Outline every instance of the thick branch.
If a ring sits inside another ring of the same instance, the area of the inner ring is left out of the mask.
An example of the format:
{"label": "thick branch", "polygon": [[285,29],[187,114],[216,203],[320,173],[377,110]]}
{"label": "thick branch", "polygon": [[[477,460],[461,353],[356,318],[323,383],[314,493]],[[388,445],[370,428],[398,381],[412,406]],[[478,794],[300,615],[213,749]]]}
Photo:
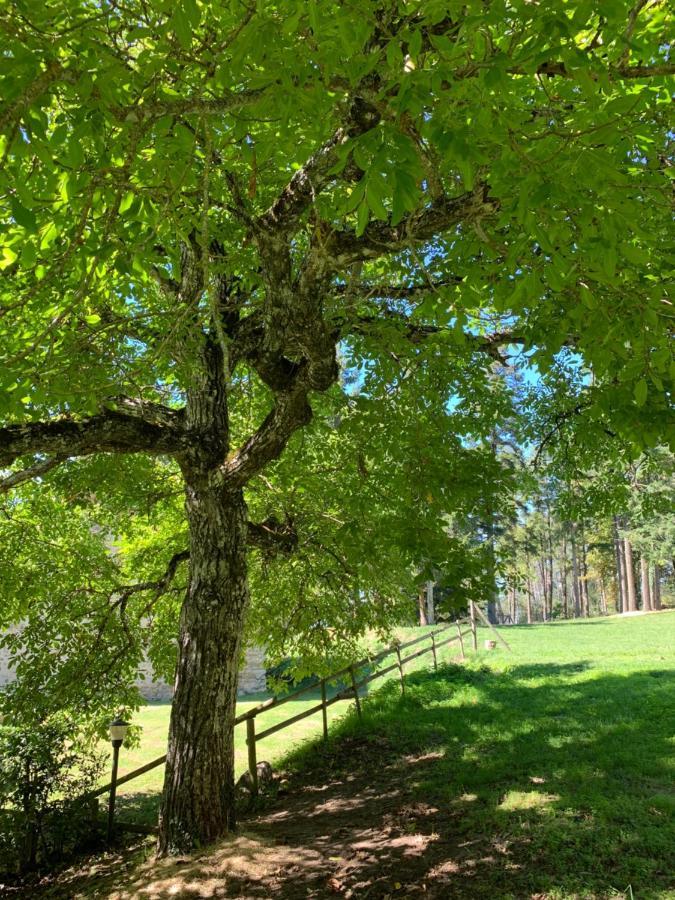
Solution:
{"label": "thick branch", "polygon": [[490,199],[485,185],[479,185],[474,190],[455,197],[442,197],[435,200],[420,212],[411,214],[395,226],[385,222],[371,222],[360,237],[353,231],[340,231],[332,233],[322,247],[318,247],[314,252],[327,254],[338,269],[351,265],[359,261],[376,258],[405,249],[415,242],[427,241],[461,224],[465,225],[483,218],[495,212],[497,208],[496,202]]}
{"label": "thick branch", "polygon": [[143,400],[122,396],[113,399],[115,406],[123,412],[152,424],[174,427],[180,427],[184,420],[185,413],[183,409],[173,409],[164,405]]}
{"label": "thick branch", "polygon": [[205,116],[212,115],[219,115],[251,105],[258,101],[264,94],[269,86],[259,88],[235,92],[218,97],[193,96],[183,99],[161,100],[152,100],[130,107],[115,107],[114,112],[116,118],[126,121],[151,117],[161,117],[167,115],[179,116],[193,114]]}
{"label": "thick branch", "polygon": [[350,139],[363,134],[377,126],[380,120],[380,115],[374,107],[360,97],[355,97],[351,103],[344,125],[337,129],[331,137],[311,155],[305,164],[297,170],[284,190],[263,216],[255,223],[256,227],[265,230],[292,230],[301,216],[313,203],[316,197],[335,176],[331,173],[339,159],[339,149]]}
{"label": "thick branch", "polygon": [[156,597],[158,597],[167,590],[174,578],[180,563],[189,560],[189,551],[184,550],[176,553],[172,556],[163,574],[158,579],[135,583],[131,585],[118,587],[115,592],[118,596],[118,601],[126,601],[132,594],[152,590],[156,592]]}
{"label": "thick branch", "polygon": [[232,486],[243,486],[267,464],[279,456],[294,432],[311,421],[312,411],[307,398],[308,387],[299,373],[292,388],[277,395],[272,409],[258,429],[222,467],[223,474]]}
{"label": "thick branch", "polygon": [[290,554],[297,547],[298,536],[292,522],[288,519],[282,523],[273,516],[260,523],[249,522],[247,528],[247,541],[250,546],[271,553],[281,552]]}
{"label": "thick branch", "polygon": [[[399,330],[400,335],[416,346],[430,337],[452,331],[451,328],[414,322],[404,315],[391,310],[385,310],[376,315],[360,315],[357,320],[346,324],[342,330],[341,334],[367,334],[377,330],[378,326],[396,326]],[[472,350],[486,353],[501,364],[505,362],[500,348],[506,345],[527,343],[522,335],[512,332],[497,332],[486,335],[481,335],[465,332],[463,336]]]}
{"label": "thick branch", "polygon": [[77,421],[70,418],[57,419],[49,422],[32,422],[0,428],[0,465],[6,466],[21,456],[33,453],[45,453],[63,457],[70,456],[84,456],[99,452],[167,454],[178,452],[186,446],[189,437],[182,428],[149,422],[138,417],[111,410],[107,410],[101,414]]}
{"label": "thick branch", "polygon": [[428,295],[441,288],[455,286],[463,283],[464,279],[462,276],[450,276],[435,282],[427,282],[420,284],[408,285],[381,284],[364,282],[356,285],[348,284],[335,285],[332,289],[333,294],[341,295],[347,293],[354,294],[358,293],[362,297],[369,298],[373,297],[378,298],[397,300],[398,299],[413,300],[418,297]]}

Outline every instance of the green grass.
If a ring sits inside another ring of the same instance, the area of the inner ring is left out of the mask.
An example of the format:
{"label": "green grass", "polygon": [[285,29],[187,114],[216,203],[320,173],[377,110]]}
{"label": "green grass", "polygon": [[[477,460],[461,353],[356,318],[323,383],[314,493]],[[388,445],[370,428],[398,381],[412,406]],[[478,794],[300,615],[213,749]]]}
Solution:
{"label": "green grass", "polygon": [[[331,746],[322,752],[306,747],[292,754],[285,763],[305,773],[317,765],[325,772],[331,757],[348,767],[344,750],[355,735],[377,740],[377,748],[388,747],[391,759],[434,752],[433,762],[413,768],[410,775],[416,799],[448,812],[448,840],[463,836],[489,846],[507,847],[502,864],[487,866],[467,896],[573,898],[604,897],[675,898],[675,774],[673,736],[675,717],[675,611],[655,615],[502,629],[513,650],[481,651],[464,666],[445,666],[436,674],[424,670],[408,676],[405,698],[391,681],[367,698],[361,723],[351,715],[333,729]],[[479,629],[480,646],[488,631]]]}
{"label": "green grass", "polygon": [[[139,746],[132,749],[122,748],[120,760],[120,776],[166,753],[170,708],[168,703],[148,703],[140,709],[133,722],[142,728]],[[165,767],[161,766],[120,787],[117,800],[120,821],[127,821],[151,823],[156,820]],[[321,713],[317,713],[259,742],[257,746],[258,759],[274,762],[302,742],[322,731]],[[269,711],[259,718],[259,730],[267,728],[320,702],[320,694],[309,692],[296,700]],[[235,728],[235,763],[237,776],[246,770],[247,764],[246,732],[244,724]],[[238,703],[236,712],[240,714],[269,698],[269,694],[255,694]],[[340,701],[329,708],[329,725],[333,723],[346,711],[349,701]]]}
{"label": "green grass", "polygon": [[[138,746],[121,750],[119,775],[123,775],[166,753],[170,708],[170,702],[144,704],[133,719],[133,724],[140,726],[141,732]],[[119,820],[150,824],[156,822],[165,768],[160,766],[119,787],[117,805]],[[313,739],[322,734],[322,718],[319,712],[264,739],[257,744],[257,760],[265,760],[273,764],[309,739]],[[310,691],[283,705],[265,712],[257,720],[257,730],[261,731],[316,705],[321,700],[319,691]],[[235,764],[237,777],[247,769],[246,731],[244,724],[235,728]],[[336,702],[328,711],[329,726],[333,727],[354,705],[350,700]],[[237,704],[237,713],[240,714],[270,698],[267,692],[248,696]],[[410,640],[434,629],[419,629],[400,629],[401,640]],[[438,660],[448,659],[457,652],[456,645],[439,650]],[[109,781],[109,771],[105,770],[104,782]],[[383,678],[398,677],[394,673]],[[429,654],[421,660],[431,659]]]}

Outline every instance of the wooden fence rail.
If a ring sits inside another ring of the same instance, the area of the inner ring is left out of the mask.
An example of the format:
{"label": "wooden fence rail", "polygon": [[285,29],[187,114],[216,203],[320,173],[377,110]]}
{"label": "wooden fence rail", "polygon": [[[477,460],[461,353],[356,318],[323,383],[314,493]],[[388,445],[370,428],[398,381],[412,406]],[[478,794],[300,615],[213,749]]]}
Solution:
{"label": "wooden fence rail", "polygon": [[[470,606],[470,618],[461,619],[404,643],[397,642],[372,655],[349,665],[323,678],[319,678],[284,696],[272,698],[241,714],[235,718],[235,726],[245,723],[247,735],[249,785],[253,793],[257,793],[258,783],[256,743],[261,740],[321,711],[324,740],[328,737],[327,708],[342,700],[354,698],[358,717],[362,716],[360,689],[398,668],[401,692],[405,693],[404,665],[431,652],[435,670],[438,664],[437,652],[443,647],[458,642],[464,659],[464,636],[471,634],[474,650],[477,649],[476,632],[476,618],[473,604]],[[321,693],[321,702],[262,731],[256,731],[256,718],[263,714],[317,688]],[[88,794],[92,800],[108,792],[112,798],[116,789],[166,762],[165,754],[101,787]],[[356,675],[362,670],[376,665],[390,656],[395,656],[394,662],[376,671],[370,671],[359,680]],[[327,697],[327,685],[347,677],[350,683],[331,697]],[[404,657],[401,652],[426,641],[430,644]],[[446,636],[449,631],[453,632],[451,637]]]}

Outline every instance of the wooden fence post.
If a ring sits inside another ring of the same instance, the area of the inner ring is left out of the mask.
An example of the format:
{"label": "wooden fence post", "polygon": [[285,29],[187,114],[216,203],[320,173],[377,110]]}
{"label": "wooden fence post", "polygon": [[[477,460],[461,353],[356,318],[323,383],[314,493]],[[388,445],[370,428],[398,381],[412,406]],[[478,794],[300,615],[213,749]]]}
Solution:
{"label": "wooden fence post", "polygon": [[473,649],[475,653],[477,650],[477,640],[476,619],[474,605],[473,601],[469,601],[470,613],[470,623],[472,635]]}
{"label": "wooden fence post", "polygon": [[118,773],[119,751],[123,740],[115,740],[113,743],[113,758],[111,782],[109,795],[107,829],[107,840],[109,844],[112,840],[114,835],[114,820]]}
{"label": "wooden fence post", "polygon": [[434,670],[437,670],[438,667],[437,662],[437,655],[436,648],[435,635],[433,632],[431,636],[432,642],[432,648],[433,660]]}
{"label": "wooden fence post", "polygon": [[480,608],[481,607],[476,607],[476,610],[484,624],[491,629],[491,630],[503,645],[505,646],[507,650],[511,651],[511,647],[485,615]]}
{"label": "wooden fence post", "polygon": [[458,621],[456,624],[459,642],[460,644],[462,660],[466,659],[465,658],[465,654],[461,626]]}
{"label": "wooden fence post", "polygon": [[248,756],[248,767],[251,780],[251,789],[254,796],[258,795],[258,782],[257,763],[256,746],[255,723],[255,717],[250,717],[246,722],[247,734]]}
{"label": "wooden fence post", "polygon": [[350,672],[356,707],[359,718],[363,717],[362,716],[362,712],[360,700],[358,692],[357,683],[353,666],[350,666]]}
{"label": "wooden fence post", "polygon": [[327,718],[326,695],[326,687],[325,678],[321,678],[321,693],[322,709],[323,731],[323,736],[325,742],[328,738],[328,722]]}
{"label": "wooden fence post", "polygon": [[400,677],[402,695],[405,694],[405,688],[403,667],[401,659],[401,654],[399,645],[396,648],[396,652]]}

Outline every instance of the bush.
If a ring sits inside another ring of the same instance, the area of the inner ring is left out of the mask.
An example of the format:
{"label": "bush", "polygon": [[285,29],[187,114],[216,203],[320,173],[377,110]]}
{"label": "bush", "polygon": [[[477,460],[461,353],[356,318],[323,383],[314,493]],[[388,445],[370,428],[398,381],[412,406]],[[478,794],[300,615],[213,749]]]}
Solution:
{"label": "bush", "polygon": [[92,840],[91,804],[86,795],[99,781],[105,758],[94,749],[93,744],[78,735],[76,727],[67,718],[53,718],[37,725],[13,727],[0,726],[0,872],[20,873],[39,866],[52,864]]}

